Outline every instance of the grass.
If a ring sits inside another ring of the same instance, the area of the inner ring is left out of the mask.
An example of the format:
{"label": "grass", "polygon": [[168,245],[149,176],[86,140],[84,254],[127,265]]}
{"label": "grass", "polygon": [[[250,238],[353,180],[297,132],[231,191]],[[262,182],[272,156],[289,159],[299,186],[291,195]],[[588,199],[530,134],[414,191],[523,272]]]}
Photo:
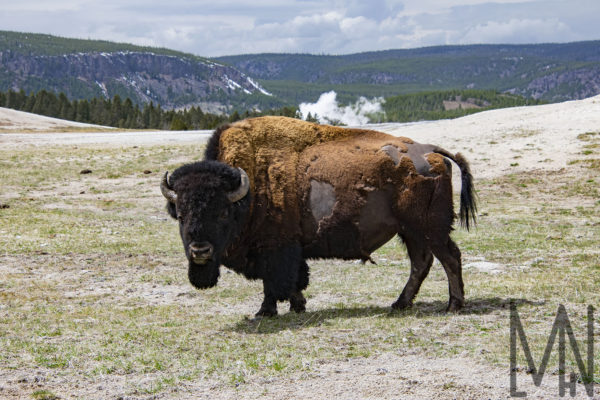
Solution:
{"label": "grass", "polygon": [[[0,219],[0,364],[9,376],[34,375],[40,371],[59,380],[47,379],[42,386],[20,386],[32,398],[67,398],[80,387],[92,387],[102,381],[113,382],[113,397],[175,394],[181,387],[242,387],[262,379],[295,377],[316,371],[323,362],[371,357],[390,352],[415,351],[431,357],[469,357],[490,365],[509,366],[509,303],[515,301],[536,362],[540,362],[559,303],[565,305],[585,360],[586,305],[600,305],[600,279],[598,169],[588,168],[583,160],[562,171],[513,174],[477,183],[481,213],[477,228],[469,233],[458,229],[453,235],[462,251],[464,265],[481,260],[500,264],[504,272],[492,275],[470,267],[464,270],[467,305],[463,312],[452,314],[443,313],[448,299],[446,276],[437,261],[411,309],[392,313],[388,306],[396,299],[408,277],[409,267],[404,247],[394,239],[373,255],[378,265],[331,261],[311,261],[311,284],[307,290],[308,311],[303,314],[287,313],[287,305],[280,305],[280,317],[260,320],[249,319],[261,302],[262,285],[223,270],[218,288],[197,292],[187,282],[185,262],[175,222],[168,219],[158,187],[162,171],[201,157],[201,146],[173,145],[133,148],[57,147],[0,150],[0,177],[2,186]],[[571,352],[567,350],[567,369],[578,372]],[[517,361],[521,369],[527,366],[521,350]],[[556,349],[548,365],[558,366]],[[584,136],[587,144],[597,136]],[[92,174],[78,173],[88,167]]]}
{"label": "grass", "polygon": [[33,399],[40,400],[59,400],[60,398],[51,392],[46,390],[40,390],[33,392],[31,396]]}

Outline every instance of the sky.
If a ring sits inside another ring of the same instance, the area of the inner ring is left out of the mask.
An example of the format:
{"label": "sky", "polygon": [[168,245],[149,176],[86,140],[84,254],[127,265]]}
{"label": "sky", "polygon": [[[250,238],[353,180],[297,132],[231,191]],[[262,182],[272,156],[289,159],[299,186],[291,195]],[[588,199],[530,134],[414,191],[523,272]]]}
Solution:
{"label": "sky", "polygon": [[98,39],[174,49],[205,57],[268,52],[282,53],[347,54],[368,51],[422,47],[436,45],[493,43],[511,44],[565,42],[600,39],[600,29],[597,22],[600,15],[600,0],[498,0],[494,2],[483,0],[345,0],[314,1],[310,0],[198,0],[173,0],[160,2],[147,0],[0,0],[0,30],[42,33],[82,39]]}

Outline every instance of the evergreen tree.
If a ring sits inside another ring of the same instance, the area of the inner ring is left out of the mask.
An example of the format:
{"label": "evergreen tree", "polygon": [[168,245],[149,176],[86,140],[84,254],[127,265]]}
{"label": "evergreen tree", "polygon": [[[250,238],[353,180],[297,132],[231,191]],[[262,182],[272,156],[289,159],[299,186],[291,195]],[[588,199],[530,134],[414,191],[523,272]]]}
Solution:
{"label": "evergreen tree", "polygon": [[124,127],[124,121],[122,118],[122,106],[120,97],[117,93],[113,98],[111,103],[109,99],[110,119],[110,126]]}
{"label": "evergreen tree", "polygon": [[181,120],[179,116],[175,116],[172,120],[171,124],[170,129],[176,131],[183,131],[188,130],[188,126]]}
{"label": "evergreen tree", "polygon": [[59,109],[58,116],[59,118],[67,120],[72,120],[73,118],[71,111],[72,106],[65,94],[61,92],[58,97],[58,111]]}
{"label": "evergreen tree", "polygon": [[28,95],[24,105],[22,109],[22,111],[28,112],[32,112],[33,107],[35,103],[36,97],[35,92],[34,94],[33,92]]}
{"label": "evergreen tree", "polygon": [[236,110],[230,115],[229,120],[229,122],[232,122],[239,121],[241,118],[237,110]]}
{"label": "evergreen tree", "polygon": [[90,115],[90,105],[88,101],[86,100],[80,100],[77,104],[77,111],[76,115],[75,120],[81,122],[91,122]]}

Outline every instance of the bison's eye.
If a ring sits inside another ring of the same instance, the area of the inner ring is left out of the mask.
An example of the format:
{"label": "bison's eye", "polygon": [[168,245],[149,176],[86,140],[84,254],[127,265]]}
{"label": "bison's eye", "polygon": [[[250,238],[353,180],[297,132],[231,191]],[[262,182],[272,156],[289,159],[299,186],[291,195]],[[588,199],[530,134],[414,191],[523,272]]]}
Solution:
{"label": "bison's eye", "polygon": [[177,214],[177,219],[179,222],[183,222],[183,216],[181,214]]}
{"label": "bison's eye", "polygon": [[219,217],[220,220],[227,220],[229,216],[229,211],[226,209],[225,209],[221,211]]}

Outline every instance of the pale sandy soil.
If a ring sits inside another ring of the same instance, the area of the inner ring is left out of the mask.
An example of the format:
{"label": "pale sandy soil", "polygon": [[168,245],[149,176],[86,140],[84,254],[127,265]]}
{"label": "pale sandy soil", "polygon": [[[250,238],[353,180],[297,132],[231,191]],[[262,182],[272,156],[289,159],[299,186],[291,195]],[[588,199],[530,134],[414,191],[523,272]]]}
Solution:
{"label": "pale sandy soil", "polygon": [[87,145],[102,144],[118,146],[127,145],[155,145],[179,143],[201,143],[207,141],[211,131],[187,131],[183,132],[171,131],[120,131],[114,128],[74,122],[32,114],[0,107],[0,146],[7,148],[27,145],[44,146],[53,144],[64,145]]}
{"label": "pale sandy soil", "polygon": [[28,113],[0,107],[0,132],[17,132],[21,131],[34,132],[48,132],[50,131],[57,132],[74,128],[79,129],[111,129],[113,128],[101,127],[96,125],[80,123]]}
{"label": "pale sandy soil", "polygon": [[[397,352],[381,354],[377,356],[324,363],[309,373],[298,373],[290,377],[247,382],[242,392],[230,387],[217,387],[208,379],[185,383],[176,393],[160,394],[156,398],[207,399],[211,398],[318,399],[509,399],[509,370],[487,365],[461,355],[450,358],[434,358],[424,357],[418,353]],[[576,136],[588,132],[600,132],[600,96],[589,99],[556,104],[489,111],[458,119],[412,124],[372,124],[371,128],[398,135],[410,137],[420,142],[437,144],[453,152],[462,152],[470,160],[476,179],[486,179],[504,175],[511,172],[557,170],[563,168],[581,152],[581,142]],[[76,144],[147,145],[203,141],[207,140],[207,132],[150,132],[54,133],[17,133],[55,131],[58,126],[73,127],[70,123],[0,108],[0,147],[8,148],[25,145]],[[42,382],[69,387],[74,398],[130,398],[118,396],[126,381],[109,381],[98,384],[104,388],[72,386],[73,382],[61,382],[62,377],[45,375],[39,376],[28,375],[30,387],[35,387],[37,378]],[[518,390],[527,392],[527,399],[549,399],[558,397],[558,375],[548,374],[539,388],[534,386],[530,375],[518,372]],[[19,389],[23,384],[13,372],[5,371],[0,366],[0,398],[31,398],[30,390],[23,392]],[[577,398],[587,398],[582,386],[578,385]],[[596,384],[595,398],[600,398],[599,388]],[[155,398],[149,395],[139,398]]]}
{"label": "pale sandy soil", "polygon": [[[220,390],[218,398],[225,399],[271,399],[275,400],[294,399],[387,399],[391,400],[408,399],[414,400],[439,399],[478,400],[511,398],[509,374],[506,370],[479,363],[464,357],[445,359],[424,357],[416,351],[412,353],[387,353],[376,357],[351,359],[347,361],[323,364],[316,372],[306,373],[287,380],[268,379],[244,385],[243,393],[231,388]],[[544,379],[540,388],[534,385],[530,376],[523,373],[518,373],[516,391],[525,393],[525,399],[545,400],[559,398],[558,376],[549,374]],[[215,392],[191,386],[182,389],[179,395],[185,398],[187,390],[198,394],[193,398],[204,399],[214,398]],[[600,392],[596,389],[593,397],[588,397],[582,384],[577,386],[576,399],[600,399]]]}
{"label": "pale sandy soil", "polygon": [[[537,106],[521,107],[488,111],[457,119],[407,124],[388,123],[367,125],[370,128],[400,136],[407,136],[419,142],[436,144],[452,152],[462,152],[471,163],[473,171],[477,171],[476,179],[482,179],[530,170],[557,170],[566,166],[568,162],[576,157],[581,150],[581,141],[577,140],[578,134],[600,131],[600,95],[584,100]],[[69,133],[18,133],[25,131],[41,132],[53,129],[58,122],[63,123],[65,127],[86,125],[0,108],[0,145],[4,147],[27,145],[70,144],[153,145],[175,143],[195,143],[208,141],[209,131],[161,132],[117,132]],[[4,127],[10,127],[11,133],[2,133]]]}
{"label": "pale sandy soil", "polygon": [[453,120],[444,120],[399,126],[395,124],[387,124],[371,125],[375,129],[396,135],[406,136],[420,142],[437,144],[453,152],[462,152],[470,162],[473,171],[477,171],[477,179],[503,175],[508,173],[532,170],[557,170],[564,167],[581,152],[581,141],[576,139],[579,134],[600,131],[600,95],[584,100],[537,106],[512,108],[488,111]]}

